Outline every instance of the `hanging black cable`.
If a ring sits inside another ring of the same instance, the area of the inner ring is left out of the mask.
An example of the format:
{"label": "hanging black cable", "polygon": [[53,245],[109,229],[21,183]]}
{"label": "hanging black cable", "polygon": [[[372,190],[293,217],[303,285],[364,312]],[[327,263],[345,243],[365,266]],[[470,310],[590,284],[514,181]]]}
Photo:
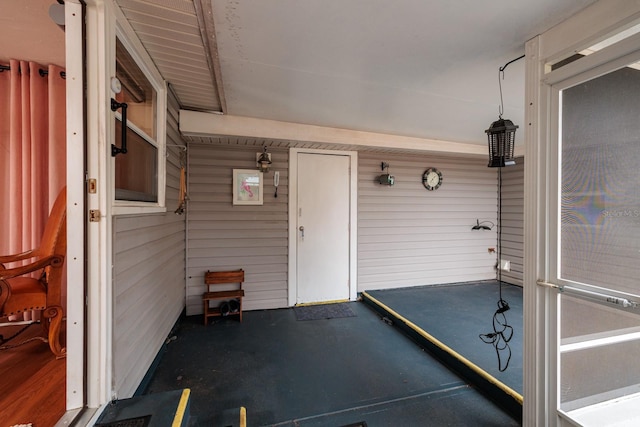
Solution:
{"label": "hanging black cable", "polygon": [[502,292],[501,264],[502,234],[502,167],[498,167],[498,193],[497,197],[498,201],[497,258],[498,258],[496,265],[497,271],[497,277],[499,288],[499,298],[497,304],[498,307],[493,316],[493,332],[479,335],[480,339],[484,342],[494,346],[498,359],[498,367],[500,372],[505,371],[508,367],[511,357],[511,350],[508,343],[513,336],[513,328],[509,325],[505,314],[510,308],[507,302],[503,299]]}
{"label": "hanging black cable", "polygon": [[486,131],[489,136],[490,163],[488,167],[498,167],[497,217],[497,260],[496,264],[499,292],[498,307],[493,316],[493,332],[478,335],[483,342],[493,345],[498,357],[498,367],[500,372],[505,371],[508,367],[511,357],[511,351],[509,343],[513,336],[513,328],[508,324],[505,313],[510,309],[509,304],[503,299],[502,290],[502,183],[502,168],[513,163],[513,144],[515,140],[515,131],[517,127],[507,120],[502,120],[503,108],[503,101],[501,81],[504,77],[504,71],[508,65],[524,57],[523,55],[499,67],[498,77],[500,94],[499,121],[493,123],[490,129]]}

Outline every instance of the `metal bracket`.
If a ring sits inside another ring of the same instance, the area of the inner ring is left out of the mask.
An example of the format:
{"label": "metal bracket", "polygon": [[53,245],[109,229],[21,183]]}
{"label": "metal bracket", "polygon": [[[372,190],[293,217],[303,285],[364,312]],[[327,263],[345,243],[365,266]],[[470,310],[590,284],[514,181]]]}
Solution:
{"label": "metal bracket", "polygon": [[561,292],[565,289],[563,288],[565,287],[558,285],[543,281],[544,280],[539,280],[535,283],[540,286],[556,289]]}
{"label": "metal bracket", "polygon": [[601,302],[621,306],[625,308],[633,308],[635,309],[640,308],[640,303],[630,299],[619,296],[606,294],[599,292],[572,286],[562,286],[550,283],[538,279],[537,285],[556,289],[560,292],[565,292]]}
{"label": "metal bracket", "polygon": [[100,210],[90,210],[89,213],[89,221],[92,222],[100,222],[101,215]]}
{"label": "metal bracket", "polygon": [[95,194],[97,191],[97,181],[95,178],[91,178],[87,180],[87,189],[89,194]]}

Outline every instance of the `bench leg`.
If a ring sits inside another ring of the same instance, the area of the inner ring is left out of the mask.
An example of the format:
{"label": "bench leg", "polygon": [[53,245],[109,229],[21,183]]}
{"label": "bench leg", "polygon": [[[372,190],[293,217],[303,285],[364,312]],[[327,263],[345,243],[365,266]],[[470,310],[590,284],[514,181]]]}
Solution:
{"label": "bench leg", "polygon": [[208,323],[208,318],[207,314],[208,310],[208,304],[209,304],[208,300],[203,300],[203,315],[204,325],[206,326]]}

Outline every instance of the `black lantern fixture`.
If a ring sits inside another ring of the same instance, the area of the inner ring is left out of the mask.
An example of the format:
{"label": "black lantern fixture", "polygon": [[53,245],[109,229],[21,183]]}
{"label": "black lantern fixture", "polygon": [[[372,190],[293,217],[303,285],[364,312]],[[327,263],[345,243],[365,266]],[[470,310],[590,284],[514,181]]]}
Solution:
{"label": "black lantern fixture", "polygon": [[256,161],[259,172],[260,171],[265,173],[268,172],[270,167],[272,163],[271,157],[271,153],[268,153],[265,145],[263,148],[263,153],[256,153]]}
{"label": "black lantern fixture", "polygon": [[499,68],[499,73],[498,77],[500,92],[500,98],[499,119],[493,122],[489,128],[485,131],[488,137],[489,161],[488,167],[501,167],[515,165],[514,151],[515,141],[515,132],[518,127],[510,120],[502,118],[503,110],[503,101],[501,83],[501,77],[504,78],[504,71],[508,65],[524,57],[524,54]]}
{"label": "black lantern fixture", "polygon": [[513,124],[512,120],[504,119],[499,115],[499,120],[495,121],[491,124],[490,128],[485,131],[488,136],[489,160],[488,167],[501,167],[515,165],[514,153],[515,133],[518,126]]}

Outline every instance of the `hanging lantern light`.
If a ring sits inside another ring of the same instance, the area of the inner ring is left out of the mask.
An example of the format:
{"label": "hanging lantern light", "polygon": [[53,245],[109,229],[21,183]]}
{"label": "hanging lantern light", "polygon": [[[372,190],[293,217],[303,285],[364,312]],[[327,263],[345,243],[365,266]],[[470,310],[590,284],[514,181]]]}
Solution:
{"label": "hanging lantern light", "polygon": [[512,120],[502,119],[500,116],[499,120],[493,122],[489,129],[485,130],[488,137],[489,161],[488,167],[502,167],[511,165],[515,165],[514,153],[515,137],[515,133],[518,126],[513,124]]}
{"label": "hanging lantern light", "polygon": [[518,127],[510,120],[502,118],[503,110],[503,102],[501,82],[501,77],[504,78],[504,71],[509,64],[523,58],[524,54],[500,67],[498,76],[500,92],[499,120],[493,122],[489,128],[485,131],[488,137],[489,161],[488,167],[501,167],[515,165],[514,151],[515,143],[515,132]]}

